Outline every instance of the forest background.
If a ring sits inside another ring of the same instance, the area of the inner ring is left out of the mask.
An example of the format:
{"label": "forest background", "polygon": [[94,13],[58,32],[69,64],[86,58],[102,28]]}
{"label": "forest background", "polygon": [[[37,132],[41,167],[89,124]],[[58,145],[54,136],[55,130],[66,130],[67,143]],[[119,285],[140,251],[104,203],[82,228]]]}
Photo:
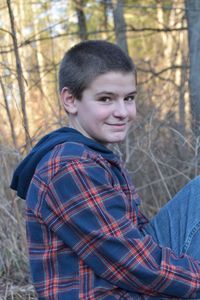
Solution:
{"label": "forest background", "polygon": [[125,142],[114,149],[122,156],[126,163],[138,192],[142,199],[142,210],[151,218],[180,188],[192,178],[200,174],[200,28],[200,0],[148,0],[144,1],[130,0],[39,0],[2,0],[0,4],[0,87],[0,208],[0,299],[36,299],[29,279],[24,218],[24,202],[9,189],[10,180],[15,167],[38,140],[46,133],[61,126],[65,126],[67,121],[59,100],[57,77],[59,63],[65,51],[73,45],[82,40],[93,39],[104,39],[116,43],[132,57],[137,67],[138,77],[137,119]]}

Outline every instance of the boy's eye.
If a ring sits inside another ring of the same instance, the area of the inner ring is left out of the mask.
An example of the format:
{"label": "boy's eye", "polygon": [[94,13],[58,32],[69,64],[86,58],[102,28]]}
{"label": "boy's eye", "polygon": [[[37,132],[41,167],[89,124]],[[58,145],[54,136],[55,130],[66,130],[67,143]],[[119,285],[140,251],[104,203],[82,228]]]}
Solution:
{"label": "boy's eye", "polygon": [[99,98],[99,101],[103,102],[107,102],[107,103],[111,101],[111,98],[104,96],[106,97],[103,97]]}
{"label": "boy's eye", "polygon": [[133,102],[135,100],[136,96],[134,95],[130,96],[127,96],[124,100],[128,102]]}

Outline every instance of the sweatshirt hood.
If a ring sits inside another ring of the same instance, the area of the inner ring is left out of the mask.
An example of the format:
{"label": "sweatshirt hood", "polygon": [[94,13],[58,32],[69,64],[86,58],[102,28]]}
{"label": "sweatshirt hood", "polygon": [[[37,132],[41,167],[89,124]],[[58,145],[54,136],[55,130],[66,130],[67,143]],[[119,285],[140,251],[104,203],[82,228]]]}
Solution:
{"label": "sweatshirt hood", "polygon": [[94,140],[88,138],[83,135],[78,131],[72,128],[63,127],[48,134],[43,137],[33,148],[30,152],[18,166],[14,172],[10,187],[14,190],[17,190],[17,195],[21,198],[25,200],[29,186],[35,171],[38,164],[43,157],[56,146],[65,142],[76,142],[81,143],[87,146],[91,149],[99,153],[107,160],[111,161],[116,160],[117,156],[110,150],[101,144],[100,144]]}

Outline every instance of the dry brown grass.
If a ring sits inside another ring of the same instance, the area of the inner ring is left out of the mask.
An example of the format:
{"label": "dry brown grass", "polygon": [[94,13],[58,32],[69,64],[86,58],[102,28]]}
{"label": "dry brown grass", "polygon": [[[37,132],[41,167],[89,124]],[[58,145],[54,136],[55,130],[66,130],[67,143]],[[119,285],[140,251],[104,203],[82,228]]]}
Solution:
{"label": "dry brown grass", "polygon": [[9,188],[10,180],[14,167],[20,159],[20,154],[5,146],[1,146],[0,153],[1,166],[0,169],[0,242],[1,245],[0,250],[0,299],[2,300],[35,299],[32,285],[30,283],[28,272],[26,239],[25,236],[24,211],[25,202],[18,198]]}

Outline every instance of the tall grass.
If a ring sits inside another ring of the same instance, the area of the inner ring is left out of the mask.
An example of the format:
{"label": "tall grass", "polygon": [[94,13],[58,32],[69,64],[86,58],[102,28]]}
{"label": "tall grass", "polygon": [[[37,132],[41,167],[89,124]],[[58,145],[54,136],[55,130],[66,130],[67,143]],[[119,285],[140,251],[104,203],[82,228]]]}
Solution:
{"label": "tall grass", "polygon": [[26,241],[25,232],[24,211],[25,205],[24,201],[15,196],[15,193],[11,191],[9,187],[12,173],[16,165],[22,157],[16,151],[1,145],[0,152],[0,159],[1,163],[0,172],[0,246],[0,300],[36,299],[34,296],[34,291],[29,279]]}

